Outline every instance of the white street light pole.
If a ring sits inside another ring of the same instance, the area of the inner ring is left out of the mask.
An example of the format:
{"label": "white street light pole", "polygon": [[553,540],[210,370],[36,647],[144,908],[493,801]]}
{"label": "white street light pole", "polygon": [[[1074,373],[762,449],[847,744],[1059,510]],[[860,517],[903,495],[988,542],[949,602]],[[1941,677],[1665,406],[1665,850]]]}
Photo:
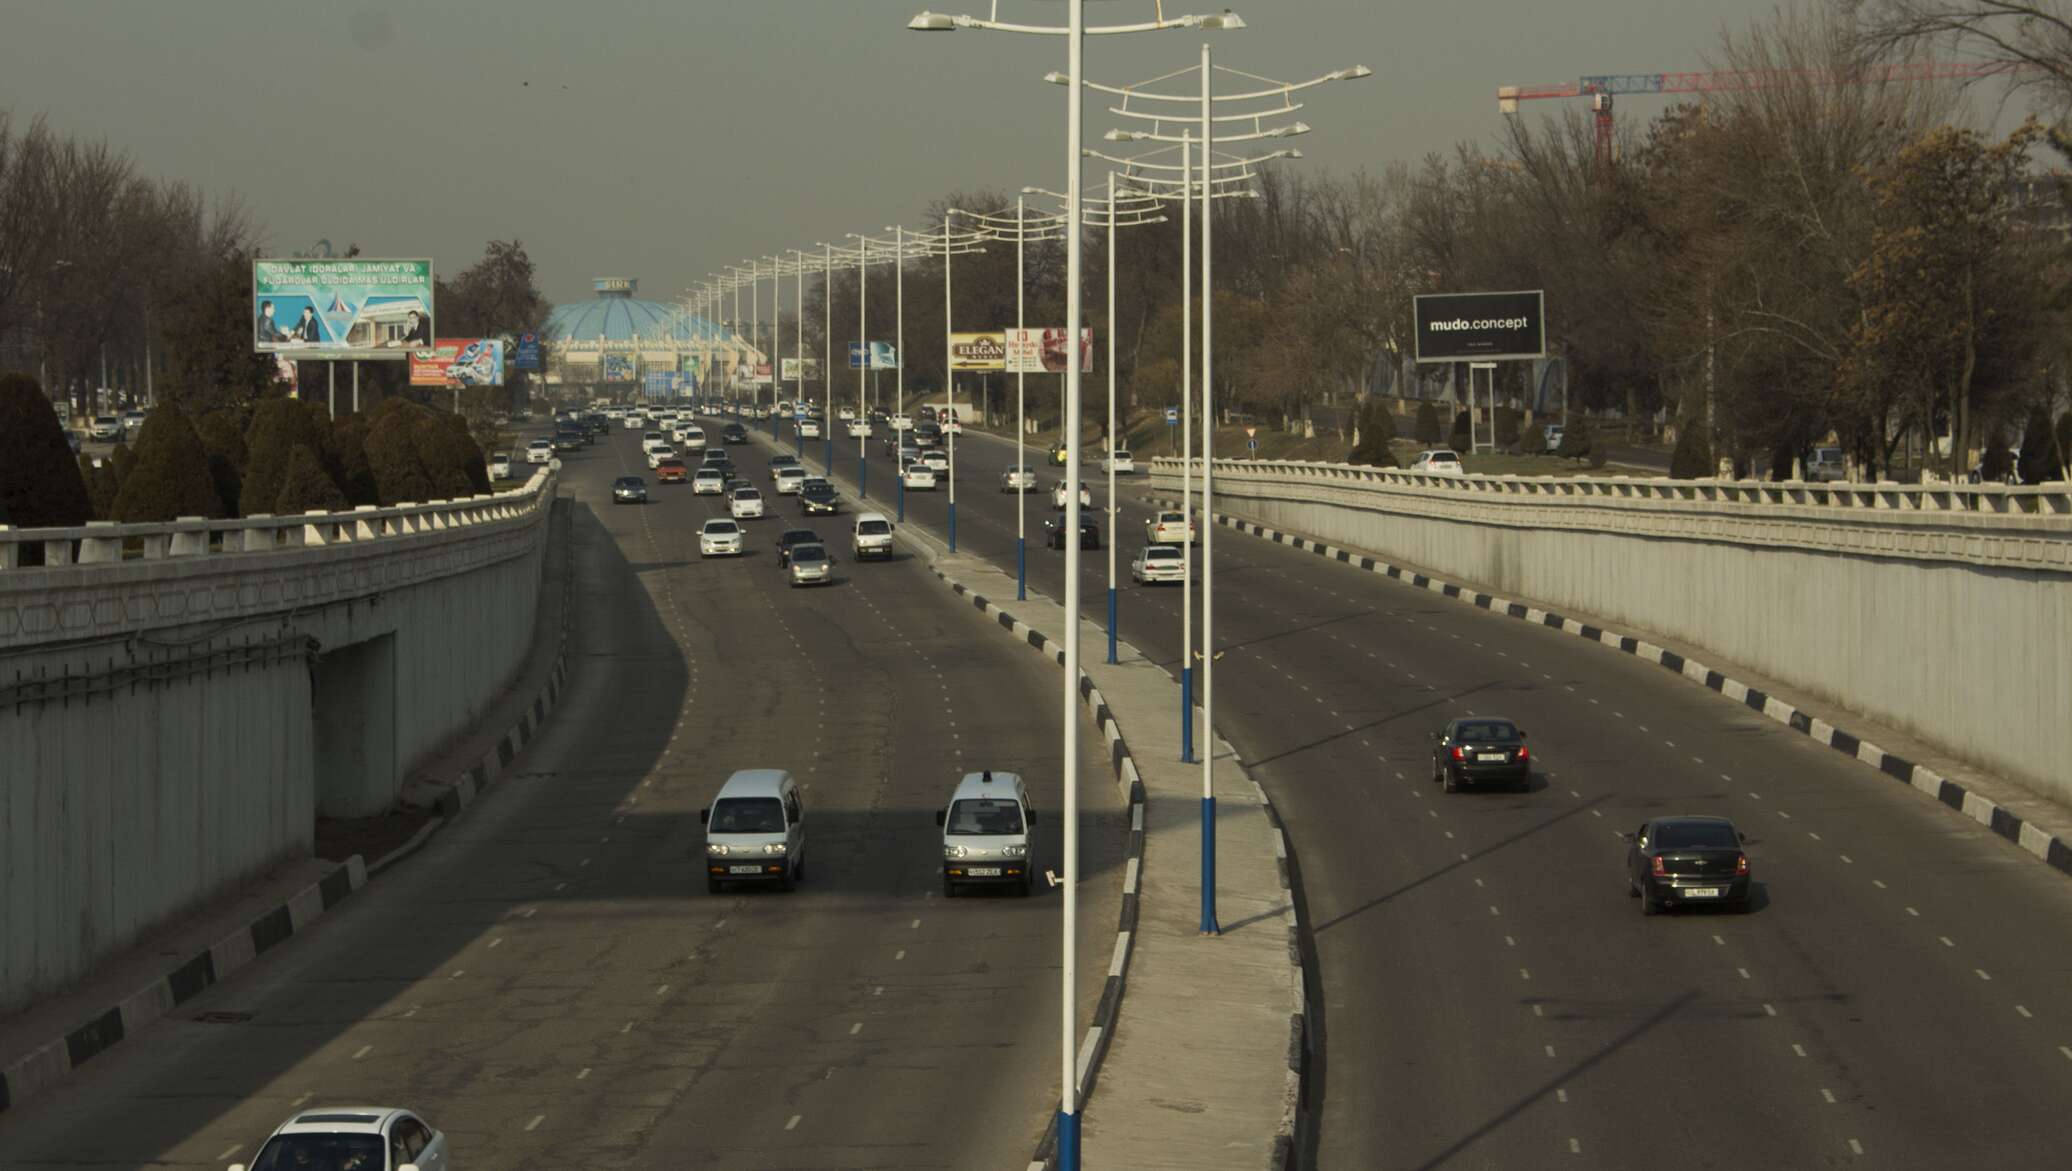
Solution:
{"label": "white street light pole", "polygon": [[[794,248],[795,284],[795,350],[798,376],[794,402],[805,395],[805,368],[803,364],[803,295],[805,284],[805,251]],[[770,432],[775,435],[777,395],[773,392],[770,419]]]}
{"label": "white street light pole", "polygon": [[[953,356],[952,283],[951,269],[953,248],[951,226],[952,209],[944,212],[943,241],[945,310],[945,401],[953,423],[955,419]],[[947,512],[947,535],[949,552],[955,554],[957,546],[956,503],[955,428],[943,428],[947,437],[949,493]]]}
{"label": "white street light pole", "polygon": [[[1213,476],[1215,421],[1213,402],[1213,292],[1212,269],[1213,214],[1213,183],[1202,183],[1202,446],[1203,450],[1201,552],[1203,585],[1202,600],[1202,746],[1201,935],[1221,934],[1215,907],[1215,802],[1212,766],[1216,755],[1213,719],[1213,547],[1215,524],[1213,508]],[[1215,128],[1211,110],[1213,77],[1210,46],[1204,42],[1201,52],[1201,116],[1203,131],[1202,151],[1205,168],[1213,158]]]}
{"label": "white street light pole", "polygon": [[[896,273],[896,311],[895,342],[897,347],[896,404],[895,418],[904,417],[904,364],[908,352],[904,340],[903,278],[904,274],[904,225],[895,225]],[[898,428],[887,420],[894,453],[893,466],[895,478],[898,482],[898,522],[904,523],[904,470],[899,465],[899,454],[903,440]]]}
{"label": "white street light pole", "polygon": [[824,262],[823,285],[824,301],[823,372],[824,409],[822,420],[825,450],[823,464],[827,475],[831,478],[834,446],[831,424],[834,414],[832,407],[832,346],[831,331],[832,244],[824,244]]}
{"label": "white street light pole", "polygon": [[1115,365],[1116,247],[1117,210],[1113,169],[1107,175],[1106,205],[1107,233],[1107,351],[1106,355],[1107,399],[1106,445],[1108,538],[1107,543],[1107,663],[1117,664],[1117,598],[1116,549],[1120,539],[1117,527],[1119,512],[1116,502],[1116,369]]}
{"label": "white street light pole", "polygon": [[1195,549],[1193,512],[1191,504],[1193,312],[1193,202],[1191,197],[1192,131],[1181,132],[1182,222],[1183,349],[1180,392],[1181,406],[1182,514],[1188,530],[1183,560],[1183,633],[1181,661],[1182,722],[1181,735],[1181,761],[1193,762],[1193,566]]}
{"label": "white street light pole", "polygon": [[[1029,485],[1024,486],[1021,481],[1026,470],[1025,363],[1018,359],[1016,363],[1017,409],[1016,468],[1017,500],[1017,601],[1026,600],[1026,497],[1035,480],[1031,473]],[[1025,318],[1025,291],[1026,195],[1017,196],[1016,256],[1017,346],[1024,344]]]}
{"label": "white street light pole", "polygon": [[[850,234],[858,243],[859,305],[859,345],[860,353],[857,374],[857,400],[856,415],[858,419],[868,419],[868,414],[865,407],[866,378],[871,362],[871,349],[868,336],[867,301],[867,277],[870,241],[867,237]],[[867,441],[859,430],[858,439],[859,496],[867,499]],[[832,427],[832,415],[826,424]]]}

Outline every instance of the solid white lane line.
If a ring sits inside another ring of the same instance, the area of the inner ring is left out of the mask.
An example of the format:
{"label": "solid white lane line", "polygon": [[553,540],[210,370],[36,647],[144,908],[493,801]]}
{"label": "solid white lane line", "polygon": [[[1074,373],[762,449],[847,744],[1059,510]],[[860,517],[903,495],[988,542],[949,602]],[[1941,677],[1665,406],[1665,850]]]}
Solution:
{"label": "solid white lane line", "polygon": [[1820,1091],[1826,1103],[1833,1104],[1836,1102],[1836,1098],[1832,1091],[1823,1087]]}
{"label": "solid white lane line", "polygon": [[460,979],[465,973],[465,969],[457,969],[449,975],[449,979]]}
{"label": "solid white lane line", "polygon": [[1555,1047],[1550,1045],[1543,1046],[1546,1057],[1553,1059],[1556,1055]]}
{"label": "solid white lane line", "polygon": [[655,990],[655,995],[660,996],[665,995],[668,991],[670,987],[669,983],[664,983],[657,986]]}
{"label": "solid white lane line", "polygon": [[534,1131],[545,1120],[545,1113],[535,1115],[525,1126],[524,1130],[528,1132]]}
{"label": "solid white lane line", "polygon": [[373,1047],[370,1045],[364,1045],[352,1055],[352,1060],[358,1061],[362,1059],[370,1053]]}
{"label": "solid white lane line", "polygon": [[242,1144],[237,1143],[233,1143],[216,1156],[214,1161],[218,1162],[222,1162],[228,1159],[241,1149]]}
{"label": "solid white lane line", "polygon": [[859,1034],[864,1024],[861,1021],[853,1023],[849,1033],[853,1036]]}
{"label": "solid white lane line", "polygon": [[802,1115],[793,1114],[786,1123],[784,1129],[788,1131],[794,1130],[802,1119]]}
{"label": "solid white lane line", "polygon": [[591,1067],[585,1067],[580,1070],[576,1076],[577,1081],[586,1080],[592,1071]]}

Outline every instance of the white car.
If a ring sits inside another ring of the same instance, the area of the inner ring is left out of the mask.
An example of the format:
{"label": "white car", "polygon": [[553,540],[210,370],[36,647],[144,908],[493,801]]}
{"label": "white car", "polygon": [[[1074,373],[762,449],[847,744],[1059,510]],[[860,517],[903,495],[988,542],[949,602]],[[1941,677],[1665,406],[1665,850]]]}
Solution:
{"label": "white car", "polygon": [[961,421],[953,414],[944,417],[939,425],[941,431],[945,434],[961,434],[963,427]]}
{"label": "white car", "polygon": [[950,469],[949,457],[945,449],[933,448],[921,452],[918,458],[919,462],[941,476],[947,476]]}
{"label": "white car", "polygon": [[130,410],[123,413],[121,417],[121,424],[124,431],[128,436],[133,436],[141,430],[148,417],[147,412],[140,410]]}
{"label": "white car", "polygon": [[699,533],[699,549],[701,557],[724,556],[739,556],[743,551],[743,535],[740,526],[733,518],[715,518],[706,521]]}
{"label": "white car", "polygon": [[1184,580],[1187,566],[1185,551],[1178,545],[1154,544],[1143,546],[1131,563],[1130,571],[1133,581],[1140,585],[1161,582],[1179,582]]}
{"label": "white car", "polygon": [[[1062,481],[1055,483],[1051,496],[1053,509],[1064,509],[1068,502],[1068,486]],[[1089,489],[1082,482],[1079,486],[1078,492],[1080,503],[1083,508],[1090,508],[1092,504],[1092,497]]]}
{"label": "white car", "polygon": [[677,435],[679,446],[685,450],[694,451],[703,450],[707,445],[707,438],[702,428],[692,425],[680,425],[677,429]]}
{"label": "white car", "polygon": [[652,469],[658,468],[662,460],[678,458],[677,453],[673,447],[665,443],[647,449],[646,457],[648,466]]}
{"label": "white car", "polygon": [[490,455],[487,462],[487,469],[489,476],[493,479],[507,479],[511,477],[512,460],[509,452],[495,452]]}
{"label": "white car", "polygon": [[737,488],[731,495],[729,502],[730,515],[736,520],[756,518],[765,516],[763,499],[759,491],[753,488]]}
{"label": "white car", "polygon": [[707,467],[696,472],[692,480],[693,495],[724,495],[727,478],[724,472],[719,469]]}
{"label": "white car", "polygon": [[524,455],[528,464],[538,464],[542,465],[550,463],[554,457],[552,441],[543,437],[529,442]]}
{"label": "white car", "polygon": [[1104,458],[1102,470],[1119,475],[1134,474],[1135,468],[1132,453],[1125,449],[1114,449]]}
{"label": "white car", "polygon": [[854,419],[848,422],[846,428],[847,435],[852,438],[867,439],[872,436],[872,428],[868,420]]}
{"label": "white car", "polygon": [[1010,465],[1001,475],[1000,483],[1002,492],[1027,492],[1035,489],[1037,485],[1036,473],[1030,465]]}
{"label": "white car", "polygon": [[1460,475],[1464,473],[1464,469],[1457,453],[1447,449],[1434,449],[1418,453],[1407,470],[1432,474]]}
{"label": "white car", "polygon": [[1154,544],[1186,543],[1192,540],[1196,526],[1185,513],[1175,510],[1159,511],[1146,523],[1145,534],[1147,542]]}
{"label": "white car", "polygon": [[911,430],[914,424],[910,416],[903,414],[891,414],[888,419],[888,425],[894,432],[901,432]]}
{"label": "white car", "polygon": [[935,471],[919,461],[915,461],[907,464],[901,472],[901,482],[906,489],[935,489],[937,482]]}
{"label": "white car", "polygon": [[627,429],[640,430],[646,425],[646,419],[639,412],[628,412],[623,417],[623,427]]}
{"label": "white car", "polygon": [[627,412],[626,407],[615,405],[605,407],[604,413],[609,420],[621,420],[626,416]]}
{"label": "white car", "polygon": [[852,532],[852,555],[859,561],[873,557],[892,558],[894,551],[893,536],[894,526],[891,520],[882,513],[865,512],[857,515]]}
{"label": "white car", "polygon": [[113,440],[123,435],[123,423],[117,415],[95,416],[91,424],[90,437],[96,440]]}
{"label": "white car", "polygon": [[1846,468],[1842,449],[1838,447],[1816,447],[1812,453],[1812,457],[1803,464],[1802,474],[1806,482],[1836,482],[1846,479]]}
{"label": "white car", "polygon": [[843,421],[852,421],[856,418],[854,409],[846,405],[838,408],[837,414],[839,419]]}
{"label": "white car", "polygon": [[[411,1111],[387,1107],[315,1107],[300,1112],[277,1128],[253,1158],[252,1171],[286,1171],[306,1167],[334,1168],[348,1166],[395,1171],[448,1171],[449,1145],[445,1136]],[[246,1164],[231,1164],[229,1171],[245,1171]]]}
{"label": "white car", "polygon": [[808,475],[802,467],[789,466],[776,469],[772,475],[774,490],[781,495],[797,495]]}
{"label": "white car", "polygon": [[658,446],[669,444],[669,439],[663,432],[656,430],[643,431],[641,439],[641,447],[643,452],[647,452]]}
{"label": "white car", "polygon": [[804,439],[817,439],[823,437],[823,430],[820,422],[817,418],[809,417],[801,417],[796,424],[799,438]]}

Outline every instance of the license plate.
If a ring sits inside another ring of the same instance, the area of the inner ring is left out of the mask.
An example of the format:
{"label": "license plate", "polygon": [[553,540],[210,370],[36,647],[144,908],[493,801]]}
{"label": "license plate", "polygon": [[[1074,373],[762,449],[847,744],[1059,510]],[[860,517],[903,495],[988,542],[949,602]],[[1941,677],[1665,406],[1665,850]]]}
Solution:
{"label": "license plate", "polygon": [[745,865],[738,864],[729,866],[729,874],[748,875],[761,874],[762,868],[758,865]]}
{"label": "license plate", "polygon": [[967,867],[967,875],[974,877],[999,877],[1002,873],[1002,867],[992,866],[994,867]]}
{"label": "license plate", "polygon": [[1502,753],[1484,753],[1477,756],[1477,760],[1481,762],[1502,762],[1506,760],[1506,755]]}
{"label": "license plate", "polygon": [[1703,888],[1687,888],[1681,892],[1685,898],[1715,898],[1720,896],[1720,889],[1715,887],[1705,887]]}

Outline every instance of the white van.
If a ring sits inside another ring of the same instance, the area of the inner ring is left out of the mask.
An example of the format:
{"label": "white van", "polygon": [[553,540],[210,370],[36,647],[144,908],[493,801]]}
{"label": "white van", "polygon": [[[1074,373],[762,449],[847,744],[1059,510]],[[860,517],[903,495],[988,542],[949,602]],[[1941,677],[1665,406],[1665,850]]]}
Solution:
{"label": "white van", "polygon": [[805,875],[803,808],[799,787],[790,772],[780,769],[744,769],[732,773],[709,808],[700,811],[700,822],[705,826],[708,891],[719,894],[725,882],[775,882],[780,890],[790,891]]}
{"label": "white van", "polygon": [[1030,831],[1037,821],[1036,811],[1030,806],[1023,780],[1018,774],[988,770],[964,775],[946,808],[936,811],[936,822],[942,828],[944,898],[955,897],[964,884],[1009,885],[1015,894],[1026,897],[1031,890]]}
{"label": "white van", "polygon": [[852,553],[855,560],[877,557],[889,559],[894,555],[894,523],[882,513],[864,512],[856,516],[852,536]]}

